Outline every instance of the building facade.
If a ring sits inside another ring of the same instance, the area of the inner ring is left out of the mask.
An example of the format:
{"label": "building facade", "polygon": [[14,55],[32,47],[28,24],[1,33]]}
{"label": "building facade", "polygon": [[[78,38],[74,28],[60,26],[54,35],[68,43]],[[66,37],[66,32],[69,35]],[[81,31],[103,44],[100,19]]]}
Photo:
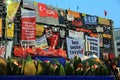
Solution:
{"label": "building facade", "polygon": [[115,52],[115,56],[117,57],[120,53],[120,28],[116,28],[115,30],[114,28],[114,40]]}

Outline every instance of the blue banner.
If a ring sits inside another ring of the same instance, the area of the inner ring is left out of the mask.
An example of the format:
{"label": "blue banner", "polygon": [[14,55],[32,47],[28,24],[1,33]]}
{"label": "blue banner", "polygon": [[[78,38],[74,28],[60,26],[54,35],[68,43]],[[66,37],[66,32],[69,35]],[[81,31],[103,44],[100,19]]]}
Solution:
{"label": "blue banner", "polygon": [[93,25],[97,25],[97,17],[95,16],[84,16],[84,23],[86,24]]}

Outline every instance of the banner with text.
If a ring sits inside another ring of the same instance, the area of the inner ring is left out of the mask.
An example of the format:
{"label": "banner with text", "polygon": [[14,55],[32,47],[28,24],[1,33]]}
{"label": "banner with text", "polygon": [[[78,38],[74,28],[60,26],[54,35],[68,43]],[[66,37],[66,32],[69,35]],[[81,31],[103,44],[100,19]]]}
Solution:
{"label": "banner with text", "polygon": [[[7,20],[8,22],[13,22],[14,19],[20,4],[21,0],[11,0],[11,3],[8,4],[6,3],[7,4]],[[7,1],[6,2],[7,2]]]}
{"label": "banner with text", "polygon": [[31,9],[35,9],[34,6],[34,0],[23,0],[23,7]]}
{"label": "banner with text", "polygon": [[84,39],[84,33],[83,32],[79,32],[71,30],[69,30],[69,37],[74,38],[79,38]]}
{"label": "banner with text", "polygon": [[97,17],[95,16],[91,16],[87,15],[89,16],[84,16],[84,23],[90,25],[97,25]]}
{"label": "banner with text", "polygon": [[22,21],[21,19],[22,23],[22,30],[21,32],[22,36],[22,40],[35,40],[36,38],[36,20],[35,11],[33,11],[21,8],[21,13]]}
{"label": "banner with text", "polygon": [[87,54],[89,56],[94,54],[98,57],[100,57],[99,48],[99,38],[92,37],[88,36],[85,36],[86,40],[86,51],[87,51],[91,52]]}
{"label": "banner with text", "polygon": [[36,39],[36,47],[38,47],[44,49],[48,48],[47,40],[45,34],[44,36],[40,37],[42,38]]}
{"label": "banner with text", "polygon": [[84,47],[83,40],[79,39],[76,39],[66,38],[67,42],[67,48],[68,56],[71,60],[71,57],[73,59],[75,55],[75,54],[80,55],[78,56],[84,55]]}
{"label": "banner with text", "polygon": [[59,24],[58,17],[58,12],[57,11],[54,7],[50,6],[45,5],[47,4],[39,3],[35,2],[34,4],[36,11],[36,22],[38,22],[47,24],[51,24],[58,25]]}

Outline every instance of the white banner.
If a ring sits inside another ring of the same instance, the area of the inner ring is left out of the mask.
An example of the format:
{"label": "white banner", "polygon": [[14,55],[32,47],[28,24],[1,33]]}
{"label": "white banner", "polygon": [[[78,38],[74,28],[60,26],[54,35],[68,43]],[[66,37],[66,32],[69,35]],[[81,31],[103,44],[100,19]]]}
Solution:
{"label": "white banner", "polygon": [[86,39],[86,51],[89,51],[91,53],[88,53],[89,56],[95,54],[98,58],[100,56],[99,51],[99,39],[94,37],[86,36],[85,35]]}
{"label": "white banner", "polygon": [[23,0],[23,7],[32,9],[36,9],[34,7],[34,0]]}
{"label": "white banner", "polygon": [[6,59],[9,57],[11,57],[12,49],[13,45],[13,41],[8,41],[6,49],[6,57],[5,55]]}
{"label": "white banner", "polygon": [[69,37],[74,38],[79,38],[84,39],[84,33],[83,32],[79,32],[71,30],[69,30]]}
{"label": "white banner", "polygon": [[21,8],[21,17],[24,18],[29,18],[36,17],[35,11],[25,9]]}
{"label": "white banner", "polygon": [[40,48],[44,49],[48,48],[47,39],[46,41],[46,36],[45,35],[40,38],[36,40],[36,47],[40,47]]}
{"label": "white banner", "polygon": [[67,42],[67,48],[68,56],[71,60],[71,57],[73,59],[75,54],[78,54],[76,55],[80,56],[84,55],[84,46],[83,48],[84,45],[82,40],[80,39],[74,39],[66,38]]}

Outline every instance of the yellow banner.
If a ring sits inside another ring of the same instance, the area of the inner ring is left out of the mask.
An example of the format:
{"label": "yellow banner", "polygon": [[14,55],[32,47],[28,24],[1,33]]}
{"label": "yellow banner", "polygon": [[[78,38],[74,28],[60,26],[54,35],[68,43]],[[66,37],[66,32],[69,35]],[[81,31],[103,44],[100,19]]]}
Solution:
{"label": "yellow banner", "polygon": [[111,35],[107,34],[103,34],[103,37],[106,38],[111,38]]}
{"label": "yellow banner", "polygon": [[2,18],[0,18],[0,37],[2,37]]}
{"label": "yellow banner", "polygon": [[7,3],[6,1],[7,5],[7,18],[8,22],[13,22],[15,16],[17,12],[20,2],[20,0],[14,1],[15,0],[11,0],[11,2]]}
{"label": "yellow banner", "polygon": [[110,20],[104,18],[100,18],[99,16],[98,21],[98,23],[104,25],[110,25]]}
{"label": "yellow banner", "polygon": [[5,35],[7,38],[13,38],[14,36],[14,23],[10,23],[6,22],[6,26]]}
{"label": "yellow banner", "polygon": [[67,14],[74,16],[74,18],[81,18],[80,13],[79,12],[75,12],[70,10],[66,11],[69,13]]}
{"label": "yellow banner", "polygon": [[42,35],[44,31],[44,25],[42,25],[36,24],[36,36],[42,36]]}
{"label": "yellow banner", "polygon": [[83,13],[82,14],[83,17],[87,15]]}

